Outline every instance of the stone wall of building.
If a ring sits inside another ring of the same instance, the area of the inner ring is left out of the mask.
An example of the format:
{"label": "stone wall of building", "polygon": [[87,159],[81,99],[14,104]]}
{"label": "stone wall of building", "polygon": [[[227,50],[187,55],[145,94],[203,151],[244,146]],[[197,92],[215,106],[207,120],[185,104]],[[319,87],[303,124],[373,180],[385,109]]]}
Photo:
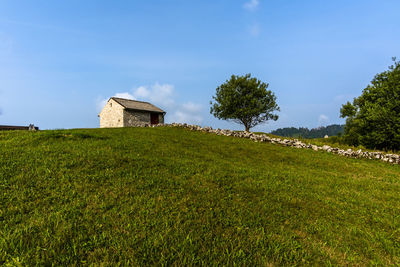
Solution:
{"label": "stone wall of building", "polygon": [[150,112],[145,112],[129,110],[124,110],[124,127],[143,126],[143,125],[150,124]]}
{"label": "stone wall of building", "polygon": [[[125,127],[130,127],[150,125],[151,121],[151,117],[150,112],[143,111],[127,110],[121,105],[113,99],[110,99],[102,110],[99,115],[100,119],[100,128]],[[162,124],[164,123],[164,115],[159,113],[159,123]]]}
{"label": "stone wall of building", "polygon": [[112,99],[110,99],[102,110],[99,115],[100,119],[100,128],[124,127],[124,123],[123,118],[124,109],[121,105]]}
{"label": "stone wall of building", "polygon": [[164,115],[163,114],[159,114],[159,124],[164,124]]}

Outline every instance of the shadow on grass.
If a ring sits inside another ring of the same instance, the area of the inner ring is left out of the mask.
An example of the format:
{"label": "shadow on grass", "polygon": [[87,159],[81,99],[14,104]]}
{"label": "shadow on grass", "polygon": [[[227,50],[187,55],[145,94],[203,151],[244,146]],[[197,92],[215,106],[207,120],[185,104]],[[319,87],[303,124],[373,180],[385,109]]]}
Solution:
{"label": "shadow on grass", "polygon": [[71,141],[94,140],[104,140],[109,139],[109,137],[93,134],[78,132],[55,131],[50,131],[48,132],[41,132],[35,139],[35,141],[40,142],[53,141],[55,140],[66,141],[70,140]]}

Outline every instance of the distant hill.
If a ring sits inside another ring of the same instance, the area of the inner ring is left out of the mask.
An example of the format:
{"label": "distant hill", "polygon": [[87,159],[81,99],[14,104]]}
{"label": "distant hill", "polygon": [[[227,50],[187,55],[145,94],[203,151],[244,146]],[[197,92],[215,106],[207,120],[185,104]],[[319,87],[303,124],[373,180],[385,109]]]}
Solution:
{"label": "distant hill", "polygon": [[292,137],[313,138],[322,138],[326,135],[331,136],[337,136],[338,134],[342,134],[344,131],[344,125],[333,124],[328,126],[323,126],[309,130],[308,128],[302,128],[304,127],[296,128],[294,127],[280,128],[271,132],[271,134],[286,137]]}

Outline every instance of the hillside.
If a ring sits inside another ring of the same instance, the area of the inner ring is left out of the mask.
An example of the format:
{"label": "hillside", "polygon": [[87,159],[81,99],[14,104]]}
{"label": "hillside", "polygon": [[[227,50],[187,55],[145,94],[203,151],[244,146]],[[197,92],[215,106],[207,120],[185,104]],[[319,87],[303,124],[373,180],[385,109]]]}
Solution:
{"label": "hillside", "polygon": [[28,132],[0,132],[0,264],[45,265],[113,264],[150,265],[234,265],[392,265],[400,264],[400,166],[372,160],[347,158],[324,152],[280,146],[268,143],[255,143],[248,139],[221,136],[172,127],[154,128],[95,129]]}
{"label": "hillside", "polygon": [[284,137],[288,137],[315,138],[322,138],[326,135],[331,136],[336,136],[339,134],[343,134],[344,130],[344,125],[333,124],[333,125],[326,126],[322,126],[317,128],[310,129],[301,127],[300,128],[290,127],[284,128],[280,128],[271,132],[271,134]]}

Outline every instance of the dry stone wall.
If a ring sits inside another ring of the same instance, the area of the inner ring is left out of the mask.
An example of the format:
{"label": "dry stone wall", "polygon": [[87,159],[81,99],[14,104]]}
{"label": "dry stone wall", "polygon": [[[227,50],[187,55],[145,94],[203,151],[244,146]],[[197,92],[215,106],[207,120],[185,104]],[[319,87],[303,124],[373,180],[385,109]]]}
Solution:
{"label": "dry stone wall", "polygon": [[166,125],[165,124],[153,125],[150,127],[168,126],[179,127],[183,127],[191,130],[212,133],[219,135],[229,136],[243,138],[247,138],[256,142],[264,142],[286,146],[294,147],[296,148],[311,149],[315,151],[324,151],[329,153],[333,153],[339,155],[354,158],[360,158],[375,159],[394,164],[400,164],[400,155],[396,154],[389,154],[381,152],[374,152],[364,151],[361,149],[357,150],[347,149],[347,150],[335,147],[327,146],[329,145],[320,146],[304,143],[296,139],[290,139],[272,138],[265,134],[257,134],[249,132],[237,131],[226,130],[222,129],[214,129],[210,127],[202,127],[197,125],[193,125],[177,123],[174,123]]}

